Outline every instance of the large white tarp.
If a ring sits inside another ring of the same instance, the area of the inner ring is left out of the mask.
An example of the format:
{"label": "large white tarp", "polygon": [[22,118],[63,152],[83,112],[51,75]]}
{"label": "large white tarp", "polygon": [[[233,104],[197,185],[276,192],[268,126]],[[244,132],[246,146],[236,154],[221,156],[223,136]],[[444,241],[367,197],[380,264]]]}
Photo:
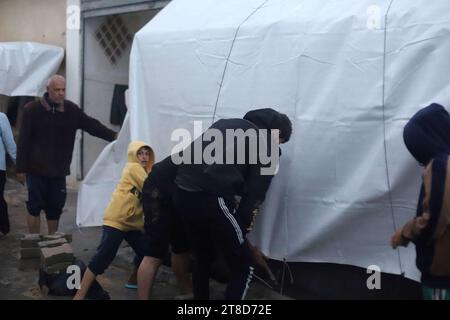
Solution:
{"label": "large white tarp", "polygon": [[78,190],[76,224],[81,227],[94,226],[98,226],[102,225],[104,211],[107,206],[115,187],[121,176],[122,170],[126,163],[127,159],[127,148],[130,141],[130,127],[128,113],[124,120],[123,124],[116,141],[108,144],[103,150],[85,177]]}
{"label": "large white tarp", "polygon": [[52,75],[56,73],[64,57],[64,49],[59,47],[32,42],[0,42],[0,94],[12,96],[39,96],[44,93],[48,78]]}
{"label": "large white tarp", "polygon": [[[270,257],[279,260],[340,263],[366,267],[376,265],[384,272],[399,274],[403,272],[408,278],[418,279],[413,246],[393,251],[389,246],[389,239],[394,230],[414,215],[420,182],[420,169],[404,147],[401,131],[407,120],[420,108],[434,101],[450,108],[450,15],[449,0],[417,1],[401,0],[226,0],[174,0],[135,35],[130,62],[130,120],[131,138],[146,141],[154,148],[158,161],[168,155],[179,141],[170,141],[173,130],[184,127],[194,134],[194,120],[203,120],[205,128],[219,118],[241,117],[252,108],[272,107],[289,115],[294,125],[293,138],[283,147],[280,170],[269,190],[263,210],[251,235],[253,241]],[[97,194],[89,193],[82,201],[87,204],[77,213],[80,221],[92,215],[100,225],[103,211],[89,211],[89,204],[100,200]],[[91,177],[100,179],[103,173],[97,170]],[[103,209],[109,199],[103,198]]]}

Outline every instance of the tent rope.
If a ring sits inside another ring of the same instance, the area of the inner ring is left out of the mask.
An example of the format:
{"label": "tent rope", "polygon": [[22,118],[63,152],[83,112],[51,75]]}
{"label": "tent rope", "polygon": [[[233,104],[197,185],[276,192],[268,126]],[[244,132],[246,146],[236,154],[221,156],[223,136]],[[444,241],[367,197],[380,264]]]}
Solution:
{"label": "tent rope", "polygon": [[262,283],[269,288],[273,290],[274,288],[270,285],[264,280],[260,277],[255,274],[253,274],[253,278],[254,277]]}
{"label": "tent rope", "polygon": [[280,288],[280,294],[283,295],[284,283],[286,271],[286,269],[288,270],[290,278],[290,282],[291,286],[294,282],[294,279],[293,274],[286,259],[287,258],[283,258],[283,266],[281,283]]}

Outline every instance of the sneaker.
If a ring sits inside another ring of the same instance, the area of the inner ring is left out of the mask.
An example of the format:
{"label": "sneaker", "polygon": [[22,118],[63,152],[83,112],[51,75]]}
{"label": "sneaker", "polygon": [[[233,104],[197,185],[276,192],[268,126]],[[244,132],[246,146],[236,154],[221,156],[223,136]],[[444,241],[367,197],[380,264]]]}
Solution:
{"label": "sneaker", "polygon": [[132,289],[136,289],[138,288],[137,283],[137,273],[138,269],[135,267],[132,272],[132,273],[129,278],[126,285],[125,284],[125,288]]}
{"label": "sneaker", "polygon": [[138,288],[137,284],[135,284],[127,283],[125,286],[125,288],[130,289],[136,289]]}

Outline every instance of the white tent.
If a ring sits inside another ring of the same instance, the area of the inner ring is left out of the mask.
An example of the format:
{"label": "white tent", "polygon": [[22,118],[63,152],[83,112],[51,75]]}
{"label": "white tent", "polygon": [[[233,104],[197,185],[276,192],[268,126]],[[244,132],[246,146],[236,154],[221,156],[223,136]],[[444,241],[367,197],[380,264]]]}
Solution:
{"label": "white tent", "polygon": [[59,47],[32,42],[0,42],[0,94],[12,96],[39,96],[44,93],[48,78],[52,75],[56,73],[64,57],[64,49]]}
{"label": "white tent", "polygon": [[[417,1],[401,0],[226,0],[174,0],[135,35],[130,62],[130,122],[121,147],[104,153],[85,179],[79,194],[77,221],[79,225],[100,225],[105,208],[125,160],[125,148],[128,137],[147,141],[155,149],[158,161],[170,154],[177,141],[170,141],[173,130],[179,128],[193,129],[194,120],[203,120],[206,127],[219,118],[242,117],[250,108],[273,107],[289,115],[294,125],[293,139],[283,147],[280,171],[273,181],[252,237],[253,241],[270,257],[277,260],[339,263],[366,267],[376,265],[384,272],[399,274],[404,272],[407,277],[417,280],[413,246],[395,251],[389,247],[389,239],[394,230],[414,215],[420,181],[420,169],[404,147],[402,133],[403,125],[419,109],[434,101],[450,108],[450,58],[450,16],[449,0]],[[96,193],[100,188],[109,192]]]}

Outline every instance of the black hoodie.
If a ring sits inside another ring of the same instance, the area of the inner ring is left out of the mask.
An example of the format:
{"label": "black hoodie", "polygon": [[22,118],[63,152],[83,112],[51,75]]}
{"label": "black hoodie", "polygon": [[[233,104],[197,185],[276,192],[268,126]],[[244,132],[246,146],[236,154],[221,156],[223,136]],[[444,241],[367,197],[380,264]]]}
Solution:
{"label": "black hoodie", "polygon": [[450,137],[450,118],[448,113],[441,105],[434,103],[417,112],[410,120],[404,128],[404,141],[408,149],[417,161],[426,167],[423,174],[423,179],[415,218],[409,221],[403,228],[403,234],[415,243],[417,255],[416,260],[417,265],[422,274],[422,283],[430,287],[450,289],[450,177],[449,173]]}
{"label": "black hoodie", "polygon": [[[260,152],[264,153],[272,159],[271,142],[270,137],[261,143],[258,143],[257,150],[251,148],[248,138],[241,139],[227,137],[226,129],[236,130],[242,129],[257,141],[259,136],[263,133],[258,129],[268,129],[276,127],[278,112],[271,109],[262,109],[248,112],[243,119],[224,119],[216,122],[204,132],[202,136],[183,151],[184,155],[191,155],[189,163],[194,163],[194,157],[195,143],[200,143],[202,152],[210,150],[214,139],[205,140],[215,129],[222,134],[223,140],[220,144],[225,152],[214,153],[217,159],[222,159],[223,164],[217,163],[205,163],[204,158],[201,164],[188,164],[184,163],[180,165],[175,181],[176,185],[182,189],[193,192],[202,192],[219,196],[232,200],[235,195],[242,196],[237,212],[244,224],[244,229],[250,230],[259,206],[264,200],[265,196],[276,170],[270,170],[271,174],[261,174],[261,169],[278,166],[278,158],[279,148],[274,145],[277,154],[274,161],[268,164],[262,164],[260,157],[253,157]],[[237,162],[238,149],[245,151],[240,154],[245,161]],[[234,155],[232,163],[226,159],[230,154]]]}

